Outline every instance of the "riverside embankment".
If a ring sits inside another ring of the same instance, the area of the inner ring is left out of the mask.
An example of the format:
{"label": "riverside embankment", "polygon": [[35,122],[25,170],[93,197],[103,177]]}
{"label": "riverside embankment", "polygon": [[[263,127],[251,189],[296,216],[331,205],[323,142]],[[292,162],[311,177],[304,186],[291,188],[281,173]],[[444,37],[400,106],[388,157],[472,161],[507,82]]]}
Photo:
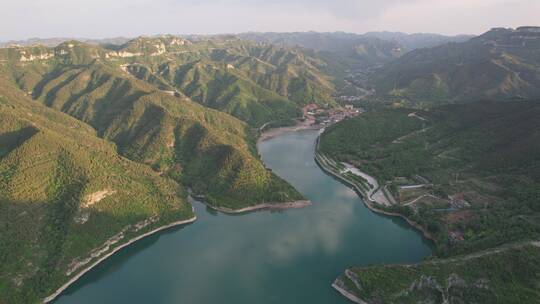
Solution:
{"label": "riverside embankment", "polygon": [[305,208],[285,210],[273,210],[240,214],[224,214],[197,202],[193,203],[197,220],[192,224],[169,229],[146,237],[121,250],[91,270],[63,292],[55,303],[195,303],[227,302],[238,303],[346,303],[346,299],[330,286],[337,276],[352,265],[364,266],[385,263],[416,263],[431,254],[431,243],[401,219],[379,215],[370,211],[353,190],[322,171],[314,159],[314,147],[318,133],[316,129],[281,134],[258,144],[259,152],[266,166],[297,188],[313,204]]}

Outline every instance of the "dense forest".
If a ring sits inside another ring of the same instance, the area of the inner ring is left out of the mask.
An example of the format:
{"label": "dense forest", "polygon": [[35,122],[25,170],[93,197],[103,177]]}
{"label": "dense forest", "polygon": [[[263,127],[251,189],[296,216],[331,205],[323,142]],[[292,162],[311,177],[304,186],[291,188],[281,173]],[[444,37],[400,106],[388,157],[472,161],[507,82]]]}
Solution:
{"label": "dense forest", "polygon": [[[408,184],[422,184],[428,181],[425,191],[416,190],[415,197],[422,197],[414,204],[391,207],[421,223],[436,236],[439,254],[444,255],[472,251],[498,245],[510,240],[533,239],[539,235],[538,215],[540,180],[539,145],[540,125],[537,119],[540,115],[540,107],[538,101],[506,103],[484,101],[463,105],[450,105],[423,111],[407,109],[383,109],[366,113],[357,118],[350,119],[327,129],[321,139],[320,150],[336,159],[354,164],[363,171],[375,177],[389,188],[402,204],[412,201],[407,189],[400,189]],[[464,240],[456,242],[449,237],[449,231],[464,236]]]}
{"label": "dense forest", "polygon": [[[473,253],[520,241],[536,241],[540,236],[540,122],[540,103],[536,101],[499,102],[481,101],[460,105],[447,105],[424,110],[382,107],[327,128],[321,137],[320,151],[331,158],[353,164],[361,170],[375,177],[398,201],[394,205],[376,207],[382,210],[399,213],[423,227],[434,238],[437,257],[444,258]],[[386,298],[407,284],[421,284],[404,272],[406,268],[376,267],[358,270],[360,285],[372,276],[390,280],[402,278],[402,282],[391,290],[374,289],[367,294],[363,291],[359,293],[365,299],[381,297],[389,302],[407,303],[434,297],[440,301],[441,296],[435,287],[426,294],[422,288],[420,294],[409,293],[401,298]],[[494,284],[497,279],[506,282],[505,288],[491,288],[480,295],[475,288],[466,288],[454,296],[468,302],[478,299],[494,298],[496,303],[514,303],[505,301],[513,291],[509,287],[512,283],[504,280],[504,270],[497,267],[484,274],[481,268],[475,268],[475,272],[462,274],[473,279],[486,278]],[[416,279],[434,278],[442,285],[457,265],[450,263],[447,271],[422,264],[418,267]],[[538,296],[527,281],[521,281],[513,283],[523,290],[523,303],[531,303]],[[531,259],[519,267],[540,268]],[[502,261],[508,257],[503,255],[497,258]],[[534,247],[526,252],[537,252]]]}
{"label": "dense forest", "polygon": [[[132,238],[168,224],[194,219],[192,208],[186,201],[190,189],[211,206],[235,209],[266,203],[290,202],[303,198],[301,194],[263,165],[255,148],[256,132],[253,127],[272,119],[296,117],[299,105],[288,99],[287,93],[298,94],[305,86],[285,86],[289,91],[278,93],[250,82],[250,100],[253,105],[265,110],[254,120],[242,115],[251,125],[221,111],[209,108],[193,100],[166,82],[158,84],[153,77],[134,77],[135,70],[124,60],[156,63],[162,53],[151,56],[155,50],[141,48],[136,56],[123,48],[131,48],[136,41],[115,50],[73,41],[51,48],[41,46],[0,48],[0,244],[0,303],[26,303],[39,302],[79,272]],[[281,114],[274,112],[263,99],[267,95],[274,98]],[[181,47],[181,40],[170,37],[163,40],[163,44]],[[242,113],[251,113],[252,107],[243,103],[235,107]],[[252,55],[245,53],[243,59],[254,60]],[[213,75],[213,83],[220,80],[218,75]],[[173,50],[168,50],[165,56],[173,56]],[[200,46],[201,52],[209,46]]]}

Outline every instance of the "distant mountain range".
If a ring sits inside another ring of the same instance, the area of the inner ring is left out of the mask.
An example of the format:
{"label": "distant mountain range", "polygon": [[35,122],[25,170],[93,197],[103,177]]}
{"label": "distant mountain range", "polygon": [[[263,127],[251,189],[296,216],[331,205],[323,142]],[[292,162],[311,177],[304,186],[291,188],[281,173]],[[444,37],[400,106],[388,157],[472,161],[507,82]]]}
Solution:
{"label": "distant mountain range", "polygon": [[3,48],[11,46],[30,46],[41,45],[49,47],[55,47],[64,42],[73,40],[83,42],[90,44],[99,45],[105,45],[109,44],[114,45],[119,45],[127,42],[133,38],[120,37],[112,38],[94,39],[69,37],[54,37],[52,38],[31,38],[24,40],[13,40],[5,42],[0,42],[0,48]]}
{"label": "distant mountain range", "polygon": [[400,32],[390,32],[384,31],[382,32],[369,32],[362,35],[366,37],[374,37],[383,40],[396,42],[407,52],[415,49],[424,48],[429,48],[448,43],[455,42],[464,42],[474,37],[474,35],[459,35],[451,36],[428,33],[418,33],[408,34]]}
{"label": "distant mountain range", "polygon": [[390,95],[402,99],[406,102],[417,104],[425,104],[459,102],[484,98],[497,99],[519,98],[523,99],[540,97],[540,27],[521,27],[516,29],[495,28],[484,34],[461,43],[450,43],[431,48],[414,50],[382,67],[372,75],[371,81],[380,96]]}
{"label": "distant mountain range", "polygon": [[471,35],[466,35],[448,36],[437,34],[417,33],[409,34],[398,32],[370,32],[363,34],[358,34],[342,32],[327,32],[323,33],[315,32],[302,32],[280,33],[269,32],[265,33],[250,32],[236,35],[244,39],[281,45],[294,46],[299,46],[320,51],[328,51],[332,52],[341,50],[345,47],[350,47],[359,44],[373,42],[379,40],[391,42],[402,51],[406,52],[413,49],[431,47],[450,42],[463,42],[475,36]]}
{"label": "distant mountain range", "polygon": [[[475,36],[469,35],[446,36],[438,34],[420,33],[409,34],[398,32],[370,32],[363,34],[359,34],[340,32],[295,32],[285,33],[263,32],[250,32],[246,33],[223,35],[184,35],[179,36],[191,41],[199,41],[220,39],[225,40],[236,37],[245,40],[271,44],[278,46],[297,47],[323,52],[335,53],[349,57],[355,57],[367,64],[380,63],[399,56],[411,50],[436,46],[450,42],[463,42]],[[35,38],[24,40],[0,42],[0,47],[6,47],[14,45],[27,46],[43,45],[50,47],[54,47],[66,41],[74,40],[96,45],[122,45],[133,39],[122,37],[97,39],[75,38],[49,38],[45,39]],[[158,38],[161,36],[153,36],[147,38]]]}
{"label": "distant mountain range", "polygon": [[366,66],[370,66],[384,63],[401,56],[411,50],[426,47],[430,47],[450,42],[463,42],[474,36],[461,35],[459,36],[446,36],[435,34],[411,34],[388,32],[371,32],[364,34],[358,34],[339,32],[328,33],[308,32],[274,33],[245,33],[237,35],[241,38],[249,40],[293,47],[297,46],[337,56],[334,60],[350,64]]}
{"label": "distant mountain range", "polygon": [[[271,121],[290,119],[300,115],[299,107],[307,102],[332,103],[333,85],[330,78],[319,70],[326,63],[299,50],[258,44],[239,40],[235,38],[205,40],[192,42],[172,35],[154,38],[137,38],[121,45],[100,46],[72,41],[63,43],[55,48],[41,46],[5,48],[1,51],[9,62],[31,62],[50,61],[74,64],[87,64],[99,61],[114,65],[119,71],[136,77],[165,91],[173,92],[178,91],[199,103],[231,114],[255,126]],[[14,77],[24,90],[30,90],[40,76],[33,71],[26,71]],[[14,75],[20,72],[19,68],[13,70]]]}

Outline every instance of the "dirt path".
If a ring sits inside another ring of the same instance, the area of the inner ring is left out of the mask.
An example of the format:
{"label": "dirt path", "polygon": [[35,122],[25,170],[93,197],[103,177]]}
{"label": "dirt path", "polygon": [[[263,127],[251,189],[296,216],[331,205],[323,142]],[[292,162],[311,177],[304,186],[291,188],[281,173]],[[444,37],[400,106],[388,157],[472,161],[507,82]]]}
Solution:
{"label": "dirt path", "polygon": [[411,201],[404,204],[403,205],[403,206],[407,206],[411,205],[415,203],[421,199],[425,197],[431,197],[437,199],[439,199],[435,196],[430,194],[424,194],[416,198]]}

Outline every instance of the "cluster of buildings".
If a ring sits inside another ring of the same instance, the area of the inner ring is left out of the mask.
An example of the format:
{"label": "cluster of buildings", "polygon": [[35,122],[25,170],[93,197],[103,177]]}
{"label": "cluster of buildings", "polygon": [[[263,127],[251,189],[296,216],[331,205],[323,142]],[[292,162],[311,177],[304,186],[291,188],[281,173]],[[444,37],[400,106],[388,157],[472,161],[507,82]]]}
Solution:
{"label": "cluster of buildings", "polygon": [[312,103],[307,105],[303,108],[303,115],[306,123],[310,125],[320,124],[323,125],[328,125],[339,122],[344,119],[349,117],[353,117],[357,116],[363,112],[363,110],[359,108],[356,108],[352,105],[346,105],[341,108],[334,108],[328,109],[320,107],[316,103]]}

